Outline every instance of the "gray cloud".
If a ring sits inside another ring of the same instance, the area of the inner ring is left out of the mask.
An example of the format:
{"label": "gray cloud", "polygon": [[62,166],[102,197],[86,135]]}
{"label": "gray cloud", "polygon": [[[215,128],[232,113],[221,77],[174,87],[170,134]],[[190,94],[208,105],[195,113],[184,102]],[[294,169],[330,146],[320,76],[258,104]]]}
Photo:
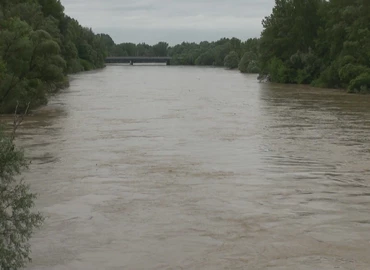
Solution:
{"label": "gray cloud", "polygon": [[172,44],[188,41],[216,40],[222,37],[237,37],[243,39],[259,36],[262,29],[261,22],[264,16],[270,15],[275,0],[157,0],[60,0],[66,9],[65,11],[68,15],[77,19],[84,26],[92,27],[95,32],[103,32],[111,35],[116,42],[145,42],[151,44],[164,40]]}

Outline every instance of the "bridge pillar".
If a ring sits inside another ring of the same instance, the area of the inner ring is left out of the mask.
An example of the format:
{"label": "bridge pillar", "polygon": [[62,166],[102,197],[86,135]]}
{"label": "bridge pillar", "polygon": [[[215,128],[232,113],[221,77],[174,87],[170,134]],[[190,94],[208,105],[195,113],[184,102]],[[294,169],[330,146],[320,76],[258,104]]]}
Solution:
{"label": "bridge pillar", "polygon": [[132,59],[130,62],[130,65],[133,65],[134,63],[134,61]]}

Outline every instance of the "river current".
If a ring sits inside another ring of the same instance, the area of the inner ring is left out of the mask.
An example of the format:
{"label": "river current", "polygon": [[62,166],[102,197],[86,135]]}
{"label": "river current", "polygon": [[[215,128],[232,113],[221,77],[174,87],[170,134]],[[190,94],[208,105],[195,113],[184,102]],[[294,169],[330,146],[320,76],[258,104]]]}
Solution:
{"label": "river current", "polygon": [[45,223],[32,239],[32,263],[27,267],[32,270],[103,269],[210,269],[293,270],[370,269],[370,96],[350,95],[339,91],[302,86],[259,83],[255,76],[217,68],[112,65],[102,70],[71,76],[71,87],[52,97],[48,105],[36,111],[26,119],[18,134],[17,142],[25,148],[27,156],[33,160],[29,170],[24,175],[25,179],[38,194],[37,207],[46,217]]}

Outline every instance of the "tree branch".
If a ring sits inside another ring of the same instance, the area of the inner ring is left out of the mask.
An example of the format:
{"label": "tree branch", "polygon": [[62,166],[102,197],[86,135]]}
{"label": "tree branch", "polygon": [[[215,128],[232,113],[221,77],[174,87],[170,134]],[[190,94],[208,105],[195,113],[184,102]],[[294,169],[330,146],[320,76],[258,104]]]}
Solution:
{"label": "tree branch", "polygon": [[17,103],[14,114],[13,125],[13,129],[11,137],[12,142],[15,138],[15,135],[16,131],[22,122],[23,122],[24,118],[27,114],[30,106],[30,102],[28,102],[25,112],[23,114],[19,115],[17,113],[19,105],[19,104],[18,100]]}

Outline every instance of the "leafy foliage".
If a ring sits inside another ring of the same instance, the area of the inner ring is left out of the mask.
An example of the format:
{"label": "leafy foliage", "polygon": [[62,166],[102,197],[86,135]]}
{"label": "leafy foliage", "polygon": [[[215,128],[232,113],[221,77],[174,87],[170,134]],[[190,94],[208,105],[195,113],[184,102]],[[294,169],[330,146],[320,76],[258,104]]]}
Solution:
{"label": "leafy foliage", "polygon": [[239,70],[243,73],[259,73],[260,70],[258,64],[258,57],[256,53],[252,51],[247,51],[243,56],[239,64]]}
{"label": "leafy foliage", "polygon": [[[169,55],[172,56],[172,64],[179,65],[205,65],[224,66],[228,68],[238,68],[240,60],[245,53],[250,51],[257,55],[259,51],[259,44],[258,39],[249,39],[244,42],[236,38],[223,38],[215,42],[211,42],[203,41],[198,44],[194,43],[183,43],[170,48],[169,49]],[[245,69],[240,71],[244,72],[250,72]],[[233,64],[229,62],[232,58]],[[227,61],[225,62],[227,56]]]}
{"label": "leafy foliage", "polygon": [[239,62],[239,56],[237,52],[233,51],[232,51],[225,57],[224,62],[224,66],[230,69],[233,69],[238,68]]}
{"label": "leafy foliage", "polygon": [[369,91],[367,79],[370,72],[370,31],[368,27],[370,23],[370,5],[369,1],[355,0],[351,1],[345,0],[308,0],[304,1],[296,0],[276,0],[272,14],[264,19],[260,43],[260,57],[261,73],[270,74],[271,81],[289,83],[312,84],[316,86],[342,88],[347,88],[351,91]]}
{"label": "leafy foliage", "polygon": [[64,14],[64,9],[59,0],[4,0],[0,4],[0,113],[8,113],[13,111],[18,100],[20,104],[20,111],[25,108],[28,103],[33,107],[46,103],[48,93],[55,91],[66,83],[66,74],[103,67],[107,48],[112,45],[110,37],[106,35],[95,35],[90,29],[80,26],[78,22]]}
{"label": "leafy foliage", "polygon": [[39,227],[43,220],[41,214],[32,212],[34,204],[35,194],[31,193],[28,186],[22,180],[18,180],[17,176],[27,165],[23,152],[17,149],[11,139],[0,132],[0,237],[0,269],[19,269],[25,266],[25,263],[30,260],[30,246],[28,242],[35,228]]}
{"label": "leafy foliage", "polygon": [[362,93],[366,93],[370,91],[370,73],[368,72],[361,74],[351,81],[349,87],[350,92]]}

